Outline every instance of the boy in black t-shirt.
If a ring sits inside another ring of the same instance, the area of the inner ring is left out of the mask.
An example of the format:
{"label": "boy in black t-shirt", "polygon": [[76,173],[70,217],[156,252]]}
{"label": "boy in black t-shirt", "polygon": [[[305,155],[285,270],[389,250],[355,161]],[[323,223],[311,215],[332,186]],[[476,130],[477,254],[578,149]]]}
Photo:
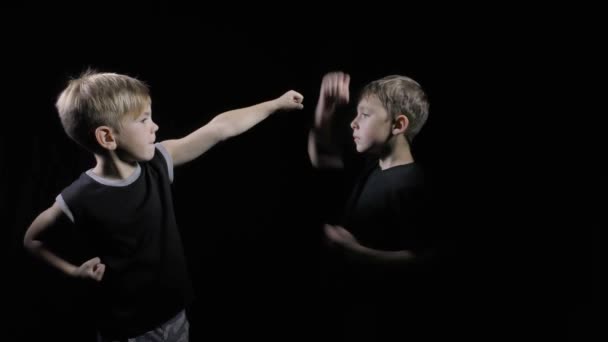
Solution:
{"label": "boy in black t-shirt", "polygon": [[[24,245],[28,251],[68,275],[77,278],[94,280],[98,291],[94,296],[99,340],[108,341],[134,338],[138,341],[188,341],[189,325],[184,310],[193,295],[174,214],[170,184],[173,179],[173,167],[194,160],[219,142],[238,135],[250,129],[276,111],[302,109],[303,96],[294,91],[288,91],[279,98],[248,107],[224,112],[194,132],[180,139],[155,142],[158,127],[152,119],[151,102],[147,85],[136,79],[125,75],[88,71],[78,78],[71,81],[55,103],[63,126],[68,136],[95,155],[96,167],[85,172],[74,182],[63,190],[52,206],[43,212],[32,223],[24,236]],[[89,260],[79,265],[75,265],[51,251],[43,238],[44,232],[68,219],[91,244]]]}
{"label": "boy in black t-shirt", "polygon": [[[418,315],[422,306],[413,304],[420,289],[418,278],[433,249],[432,242],[424,225],[427,196],[422,168],[414,161],[410,144],[427,121],[429,104],[425,93],[417,82],[405,76],[393,75],[371,82],[364,87],[358,100],[355,117],[350,124],[357,152],[371,155],[374,159],[363,171],[353,190],[340,225],[324,224],[324,235],[330,247],[325,263],[330,277],[328,301],[336,311],[328,311],[328,328],[348,340],[400,340],[414,337],[413,330],[422,323]],[[343,168],[344,162],[336,148],[336,141],[332,141],[331,124],[337,106],[349,102],[349,90],[350,76],[341,72],[332,72],[323,77],[315,117],[314,127],[309,136],[309,156],[314,167]]]}

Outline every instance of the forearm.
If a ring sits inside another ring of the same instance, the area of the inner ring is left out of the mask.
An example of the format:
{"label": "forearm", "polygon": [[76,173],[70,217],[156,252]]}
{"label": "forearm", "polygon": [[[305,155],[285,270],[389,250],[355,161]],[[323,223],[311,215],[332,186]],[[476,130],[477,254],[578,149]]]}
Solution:
{"label": "forearm", "polygon": [[41,259],[45,262],[58,269],[68,275],[73,275],[77,267],[56,255],[48,249],[40,238],[41,235],[55,224],[62,213],[60,207],[56,201],[52,206],[37,216],[25,233],[23,242],[25,249],[35,256]]}
{"label": "forearm", "polygon": [[309,131],[308,150],[309,157],[313,166],[319,168],[343,168],[343,162],[335,143],[332,138],[332,123],[329,118],[334,117],[335,105],[328,105],[322,97],[317,104],[315,112],[314,127]]}
{"label": "forearm", "polygon": [[181,139],[167,140],[162,142],[173,158],[174,167],[183,164],[197,158],[218,143],[222,141],[238,135],[248,130],[269,116],[279,108],[275,100],[265,102],[252,106],[228,111],[218,115],[207,124]]}
{"label": "forearm", "polygon": [[332,149],[327,141],[328,139],[320,137],[314,130],[311,130],[308,139],[308,152],[310,160],[313,166],[319,168],[343,168],[343,162],[341,157],[335,150],[335,148]]}
{"label": "forearm", "polygon": [[337,145],[334,140],[333,127],[335,113],[338,105],[342,105],[349,102],[349,88],[350,76],[342,72],[331,72],[324,75],[321,85],[318,101],[315,109],[314,126],[309,135],[308,150],[311,162],[314,167],[329,168],[343,168],[343,162]]}
{"label": "forearm", "polygon": [[374,264],[390,266],[403,266],[411,264],[417,259],[417,255],[411,251],[407,250],[388,251],[375,249],[364,246],[358,243],[352,243],[345,246],[346,254],[354,261],[369,264]]}
{"label": "forearm", "polygon": [[249,107],[227,111],[215,117],[210,123],[212,125],[216,127],[220,133],[220,139],[223,140],[239,135],[247,131],[268,117],[273,113],[279,109],[279,107],[276,101],[272,100],[254,105]]}
{"label": "forearm", "polygon": [[75,273],[78,267],[72,264],[50,251],[41,241],[33,240],[26,245],[26,249],[35,256],[69,276],[74,276]]}
{"label": "forearm", "polygon": [[[308,138],[308,152],[310,160],[313,166],[319,168],[343,168],[343,162],[341,157],[337,150],[336,145],[332,138],[330,123],[328,122],[323,123],[316,119],[313,129],[310,130]],[[319,107],[317,111],[321,110]]]}
{"label": "forearm", "polygon": [[331,120],[335,113],[335,105],[331,105],[327,104],[323,98],[320,98],[315,111],[315,115],[314,124],[313,128],[310,133],[314,140],[317,147],[322,149],[326,148],[330,148],[333,144],[331,137],[332,129],[332,124]]}

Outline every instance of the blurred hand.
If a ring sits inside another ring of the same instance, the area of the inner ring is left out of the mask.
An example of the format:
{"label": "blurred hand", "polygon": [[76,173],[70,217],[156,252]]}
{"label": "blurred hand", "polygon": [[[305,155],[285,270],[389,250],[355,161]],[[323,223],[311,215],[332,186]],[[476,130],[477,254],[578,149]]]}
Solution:
{"label": "blurred hand", "polygon": [[324,232],[328,242],[332,245],[337,245],[341,247],[345,247],[346,248],[355,246],[358,242],[354,236],[347,230],[340,226],[336,226],[325,224],[324,227]]}
{"label": "blurred hand", "polygon": [[330,72],[323,77],[320,90],[319,100],[315,115],[315,125],[318,127],[325,125],[330,122],[335,111],[336,105],[348,103],[349,101],[349,90],[350,76],[342,72]]}

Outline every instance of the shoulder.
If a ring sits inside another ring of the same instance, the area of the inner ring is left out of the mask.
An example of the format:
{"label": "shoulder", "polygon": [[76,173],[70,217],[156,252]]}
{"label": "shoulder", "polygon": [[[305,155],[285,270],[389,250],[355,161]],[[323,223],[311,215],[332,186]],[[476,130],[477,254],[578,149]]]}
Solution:
{"label": "shoulder", "polygon": [[88,201],[88,197],[94,193],[93,188],[95,186],[95,182],[84,172],[76,180],[62,190],[56,198],[55,206],[61,209],[70,220],[74,223],[74,210],[78,210],[79,205]]}
{"label": "shoulder", "polygon": [[378,172],[386,183],[395,188],[404,188],[422,186],[425,182],[425,175],[421,166],[415,163],[408,163],[410,164],[399,165],[383,170],[378,171]]}
{"label": "shoulder", "polygon": [[394,196],[398,198],[417,198],[420,200],[426,197],[427,187],[427,180],[424,171],[421,166],[415,163],[399,166],[389,170],[385,174],[385,184],[390,187]]}
{"label": "shoulder", "polygon": [[173,182],[174,173],[173,172],[173,162],[172,158],[170,154],[166,148],[162,143],[156,143],[155,146],[156,150],[154,156],[151,160],[146,163],[159,171],[168,178],[171,183]]}
{"label": "shoulder", "polygon": [[61,191],[61,195],[65,198],[72,198],[76,197],[81,196],[88,193],[91,189],[91,188],[95,183],[93,179],[86,174],[84,171],[79,177]]}

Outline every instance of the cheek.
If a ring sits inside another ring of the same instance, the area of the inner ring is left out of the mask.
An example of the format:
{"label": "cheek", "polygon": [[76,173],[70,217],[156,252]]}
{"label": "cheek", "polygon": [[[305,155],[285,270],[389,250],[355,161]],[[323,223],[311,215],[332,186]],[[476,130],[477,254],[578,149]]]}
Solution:
{"label": "cheek", "polygon": [[365,137],[369,138],[373,138],[377,136],[378,134],[378,128],[376,124],[371,122],[367,122],[362,128],[363,133]]}

